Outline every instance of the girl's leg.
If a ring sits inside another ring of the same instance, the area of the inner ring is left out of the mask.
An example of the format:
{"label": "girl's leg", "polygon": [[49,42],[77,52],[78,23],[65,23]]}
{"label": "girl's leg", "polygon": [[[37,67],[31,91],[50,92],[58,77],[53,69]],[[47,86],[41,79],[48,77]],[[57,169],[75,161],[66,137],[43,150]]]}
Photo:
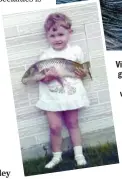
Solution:
{"label": "girl's leg", "polygon": [[81,134],[80,129],[78,123],[78,109],[74,110],[66,111],[64,113],[64,120],[66,125],[69,132],[69,134],[71,138],[74,149],[75,161],[76,159],[77,165],[85,165],[86,163],[85,157],[84,157],[81,144]]}
{"label": "girl's leg", "polygon": [[59,112],[52,112],[48,111],[47,113],[46,111],[49,126],[50,130],[50,134],[52,149],[53,152],[57,152],[61,151],[61,147],[62,141],[61,132],[62,128],[61,113]]}
{"label": "girl's leg", "polygon": [[81,145],[81,134],[80,129],[78,123],[78,111],[77,109],[75,110],[65,111],[64,114],[64,118],[65,124],[69,132],[72,142],[73,146],[77,146]]}
{"label": "girl's leg", "polygon": [[60,112],[53,112],[47,111],[46,113],[49,125],[50,131],[50,136],[52,148],[53,153],[53,157],[51,161],[44,167],[47,168],[52,168],[56,165],[62,160],[61,155],[62,155],[61,148],[62,141],[61,132],[62,127],[61,114]]}

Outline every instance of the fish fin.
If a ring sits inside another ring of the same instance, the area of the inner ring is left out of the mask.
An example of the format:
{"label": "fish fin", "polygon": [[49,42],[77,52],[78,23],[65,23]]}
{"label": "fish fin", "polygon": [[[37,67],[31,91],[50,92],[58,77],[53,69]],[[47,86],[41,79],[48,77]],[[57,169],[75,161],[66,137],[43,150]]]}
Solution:
{"label": "fish fin", "polygon": [[88,71],[88,73],[92,81],[92,76],[90,71]]}
{"label": "fish fin", "polygon": [[56,80],[60,83],[62,87],[64,86],[61,78],[56,78]]}
{"label": "fish fin", "polygon": [[90,69],[88,67],[87,73],[92,81],[92,78],[93,80]]}

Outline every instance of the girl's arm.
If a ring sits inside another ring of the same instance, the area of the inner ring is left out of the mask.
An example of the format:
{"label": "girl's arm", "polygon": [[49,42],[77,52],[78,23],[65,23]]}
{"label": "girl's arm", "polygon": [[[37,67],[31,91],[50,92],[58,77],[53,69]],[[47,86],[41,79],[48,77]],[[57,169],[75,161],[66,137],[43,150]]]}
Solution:
{"label": "girl's arm", "polygon": [[39,82],[40,81],[44,83],[48,83],[54,80],[58,77],[59,77],[59,76],[55,68],[51,67],[53,68],[50,68],[47,72],[47,68],[45,71],[45,75],[42,76],[42,73],[41,75],[39,74],[34,75],[34,76],[22,79],[22,83],[25,84],[35,82]]}

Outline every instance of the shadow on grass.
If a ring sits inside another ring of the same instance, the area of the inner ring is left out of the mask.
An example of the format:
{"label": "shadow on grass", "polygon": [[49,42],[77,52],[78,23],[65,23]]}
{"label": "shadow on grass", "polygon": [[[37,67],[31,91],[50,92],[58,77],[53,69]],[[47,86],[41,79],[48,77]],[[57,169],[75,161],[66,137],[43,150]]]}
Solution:
{"label": "shadow on grass", "polygon": [[87,165],[83,167],[78,167],[77,168],[76,163],[74,160],[74,155],[73,150],[68,151],[63,153],[63,161],[54,168],[52,169],[45,169],[44,166],[50,161],[52,156],[42,157],[38,159],[25,161],[23,163],[25,176],[27,176],[41,174],[56,172],[63,171],[72,170],[82,168],[86,168],[90,167],[106,165],[119,163],[117,148],[116,144],[112,143],[106,143],[108,144],[101,145],[94,147],[90,147],[84,148],[84,150],[83,151],[87,161]]}

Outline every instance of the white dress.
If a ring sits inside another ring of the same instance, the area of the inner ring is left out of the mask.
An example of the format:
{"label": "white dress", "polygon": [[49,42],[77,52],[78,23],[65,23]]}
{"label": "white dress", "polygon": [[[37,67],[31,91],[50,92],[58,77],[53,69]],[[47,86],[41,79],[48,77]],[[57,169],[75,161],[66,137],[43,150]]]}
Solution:
{"label": "white dress", "polygon": [[[55,80],[51,82],[48,84],[42,83],[44,82],[39,82],[39,100],[37,101],[36,106],[37,107],[43,110],[50,111],[62,111],[76,109],[83,107],[88,107],[89,105],[89,100],[85,89],[81,80],[79,79],[67,77],[66,76],[63,80],[63,88],[62,85],[60,83]],[[40,60],[51,58],[56,58],[54,57],[61,58],[65,58],[70,60],[75,61],[82,63],[83,61],[83,53],[80,47],[78,46],[74,46],[66,45],[68,46],[64,49],[60,51],[56,51],[52,48],[46,49],[44,53],[40,56]]]}

